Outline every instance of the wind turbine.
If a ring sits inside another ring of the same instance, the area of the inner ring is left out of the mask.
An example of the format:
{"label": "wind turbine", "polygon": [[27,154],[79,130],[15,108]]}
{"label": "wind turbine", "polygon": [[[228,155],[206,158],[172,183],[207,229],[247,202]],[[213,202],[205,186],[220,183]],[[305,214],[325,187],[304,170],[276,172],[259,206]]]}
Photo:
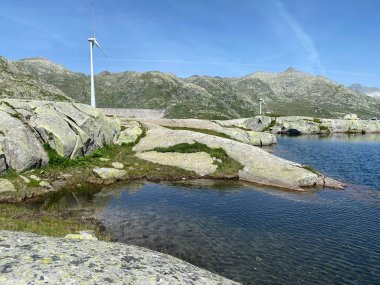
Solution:
{"label": "wind turbine", "polygon": [[264,104],[266,108],[267,106],[264,100],[262,99],[264,98],[259,98],[259,109],[260,107],[259,112],[260,116],[262,113],[262,104]]}
{"label": "wind turbine", "polygon": [[95,30],[94,11],[94,2],[93,4],[93,36],[88,38],[88,40],[90,44],[90,63],[91,83],[91,106],[95,108],[96,108],[95,88],[94,87],[94,77],[93,58],[93,48],[94,46],[98,47],[105,57],[107,56],[100,46],[96,38],[95,34]]}

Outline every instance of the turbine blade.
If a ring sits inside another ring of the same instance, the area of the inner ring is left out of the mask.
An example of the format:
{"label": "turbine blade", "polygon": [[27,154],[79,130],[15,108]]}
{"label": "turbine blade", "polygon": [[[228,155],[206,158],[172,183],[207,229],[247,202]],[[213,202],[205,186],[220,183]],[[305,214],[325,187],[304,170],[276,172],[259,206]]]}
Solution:
{"label": "turbine blade", "polygon": [[100,50],[103,54],[106,58],[107,57],[106,53],[104,51],[96,40],[95,39],[94,43]]}

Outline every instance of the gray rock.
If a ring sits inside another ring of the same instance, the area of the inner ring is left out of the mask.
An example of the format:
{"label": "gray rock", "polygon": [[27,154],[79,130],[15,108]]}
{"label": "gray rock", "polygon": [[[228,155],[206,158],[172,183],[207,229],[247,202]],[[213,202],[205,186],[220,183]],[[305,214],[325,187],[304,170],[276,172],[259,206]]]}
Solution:
{"label": "gray rock", "polygon": [[93,168],[93,173],[98,177],[102,179],[109,180],[116,180],[120,179],[127,174],[127,171],[113,168],[95,168],[94,170]]}
{"label": "gray rock", "polygon": [[79,231],[78,233],[74,234],[69,234],[65,236],[65,238],[81,240],[89,240],[98,241],[98,239],[93,232],[83,231]]}
{"label": "gray rock", "polygon": [[137,153],[136,156],[141,159],[160,164],[164,165],[168,165],[177,167],[194,172],[201,176],[205,176],[214,173],[217,169],[217,165],[214,164],[214,161],[209,154],[204,152],[190,153],[182,153],[170,152],[162,153],[154,151],[148,151],[150,152]]}
{"label": "gray rock", "polygon": [[51,184],[46,181],[40,181],[39,186],[45,188],[50,189],[52,187]]}
{"label": "gray rock", "polygon": [[142,130],[141,126],[130,126],[132,127],[127,127],[125,130],[121,131],[119,135],[114,139],[114,143],[118,145],[126,144],[135,143],[138,139],[143,133],[143,128]]}
{"label": "gray rock", "polygon": [[30,175],[29,177],[34,180],[37,181],[41,181],[41,178],[37,177],[39,176],[34,175]]}
{"label": "gray rock", "polygon": [[239,172],[239,178],[243,180],[260,184],[301,191],[305,191],[301,188],[318,185],[323,186],[321,179],[322,175],[315,174],[304,168],[300,164],[276,157],[261,149],[250,145],[235,141],[214,136],[187,131],[177,130],[171,130],[164,128],[156,128],[148,130],[146,136],[132,149],[137,152],[142,152],[152,150],[158,147],[163,147],[165,148],[179,144],[184,143],[192,144],[196,142],[206,145],[211,148],[223,148],[229,156],[243,165],[244,169]]}
{"label": "gray rock", "polygon": [[0,111],[0,144],[2,148],[7,166],[18,171],[26,170],[31,168],[40,167],[46,165],[48,161],[48,158],[41,144],[37,138],[37,134],[35,133],[27,126],[17,118],[12,116],[4,111]]}
{"label": "gray rock", "polygon": [[5,99],[0,101],[0,172],[9,167],[18,171],[22,171],[30,168],[39,167],[47,164],[48,158],[43,148],[43,144],[47,143],[61,156],[68,158],[85,155],[97,148],[102,147],[107,144],[112,144],[114,137],[118,135],[120,130],[120,122],[115,118],[106,117],[102,111],[94,109],[86,105],[60,102],[17,100]]}
{"label": "gray rock", "polygon": [[14,186],[9,180],[5,179],[0,179],[0,193],[9,192],[15,192],[16,190]]}
{"label": "gray rock", "polygon": [[0,144],[0,173],[4,172],[7,168],[5,161],[5,157],[4,153],[2,149],[2,147]]}
{"label": "gray rock", "polygon": [[[30,125],[35,129],[36,129],[41,136],[44,142],[48,143],[53,149],[55,149],[60,156],[68,158],[71,157],[73,152],[76,147],[77,141],[77,136],[76,134],[65,120],[63,116],[54,110],[47,107],[37,107],[34,111],[36,115],[32,119]],[[82,143],[80,147],[84,147]]]}
{"label": "gray rock", "polygon": [[181,285],[185,284],[200,285],[232,285],[237,283],[170,256],[147,249],[125,244],[88,240],[81,240],[47,237],[27,233],[4,231],[0,231],[0,243],[1,253],[0,266],[3,270],[0,279],[0,284],[37,284],[43,280],[50,284],[105,284],[109,283],[130,285],[141,284]]}
{"label": "gray rock", "polygon": [[123,169],[124,167],[124,165],[122,163],[118,162],[114,162],[111,164],[113,168],[119,169]]}
{"label": "gray rock", "polygon": [[149,119],[142,119],[138,120],[146,124],[163,126],[168,127],[177,127],[194,129],[209,130],[222,134],[226,135],[234,139],[248,144],[260,146],[265,145],[269,145],[277,143],[276,137],[274,135],[266,133],[261,133],[242,129],[237,127],[231,126],[225,127],[221,121],[214,121],[195,119],[155,119],[157,120]]}
{"label": "gray rock", "polygon": [[29,179],[26,177],[22,175],[19,175],[20,178],[27,184],[31,182],[30,179]]}
{"label": "gray rock", "polygon": [[111,160],[108,158],[99,158],[99,160],[103,162],[107,162]]}

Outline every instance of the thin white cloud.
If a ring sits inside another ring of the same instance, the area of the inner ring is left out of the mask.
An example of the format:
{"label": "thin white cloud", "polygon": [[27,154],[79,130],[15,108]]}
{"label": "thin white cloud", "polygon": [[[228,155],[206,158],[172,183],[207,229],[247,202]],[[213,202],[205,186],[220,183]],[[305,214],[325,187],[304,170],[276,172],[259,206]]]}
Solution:
{"label": "thin white cloud", "polygon": [[307,52],[310,62],[315,70],[320,73],[325,74],[325,70],[321,62],[320,58],[319,53],[315,44],[312,36],[306,32],[302,26],[289,12],[281,0],[273,1],[276,9],[285,23],[291,30],[294,34],[298,42],[305,51]]}

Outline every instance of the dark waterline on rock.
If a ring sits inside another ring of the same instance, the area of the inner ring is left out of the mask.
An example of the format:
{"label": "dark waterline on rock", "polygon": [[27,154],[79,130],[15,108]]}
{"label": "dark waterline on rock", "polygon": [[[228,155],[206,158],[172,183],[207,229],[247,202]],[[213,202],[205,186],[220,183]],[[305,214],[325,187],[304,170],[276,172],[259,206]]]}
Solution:
{"label": "dark waterline on rock", "polygon": [[[212,181],[206,180],[160,184],[137,182],[125,185],[114,185],[80,202],[80,207],[95,207],[97,216],[112,234],[115,240],[146,247],[173,255],[196,265],[245,284],[378,284],[380,277],[380,135],[356,136],[338,135],[331,137],[305,136],[295,138],[278,137],[279,144],[267,150],[279,156],[310,165],[327,175],[346,182],[349,186],[344,191],[324,189],[305,193],[288,192],[249,184],[227,181]],[[72,199],[72,206],[78,205],[77,199],[66,197],[61,203],[66,207]]]}

